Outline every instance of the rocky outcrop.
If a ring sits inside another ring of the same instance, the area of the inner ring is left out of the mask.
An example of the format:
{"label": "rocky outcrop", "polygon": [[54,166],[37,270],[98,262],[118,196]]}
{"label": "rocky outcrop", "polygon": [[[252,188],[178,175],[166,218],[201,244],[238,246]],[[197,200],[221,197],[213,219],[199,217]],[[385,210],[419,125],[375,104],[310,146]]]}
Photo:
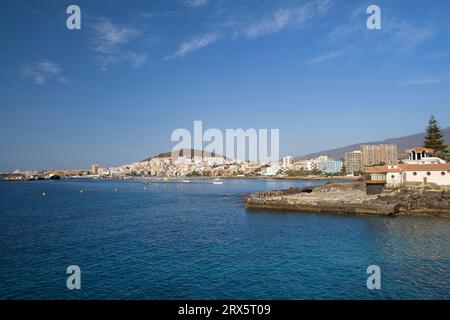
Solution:
{"label": "rocky outcrop", "polygon": [[245,199],[246,206],[250,209],[268,209],[291,210],[305,212],[320,212],[364,214],[386,215],[409,214],[414,214],[450,216],[450,191],[420,188],[414,189],[408,188],[393,190],[388,190],[380,195],[367,195],[364,184],[358,183],[336,183],[314,188],[302,189],[294,189],[266,192],[260,192],[252,194]]}
{"label": "rocky outcrop", "polygon": [[450,190],[447,189],[415,187],[416,188],[404,188],[393,190],[388,190],[378,196],[377,201],[383,204],[395,204],[399,205],[399,212],[404,214],[443,215],[450,215]]}

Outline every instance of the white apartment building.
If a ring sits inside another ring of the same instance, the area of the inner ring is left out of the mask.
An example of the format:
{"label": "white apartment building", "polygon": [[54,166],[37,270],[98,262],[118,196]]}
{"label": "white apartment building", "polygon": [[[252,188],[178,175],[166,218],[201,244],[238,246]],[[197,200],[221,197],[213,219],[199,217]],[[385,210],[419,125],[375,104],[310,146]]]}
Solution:
{"label": "white apartment building", "polygon": [[288,169],[286,168],[291,168],[294,162],[293,161],[293,157],[291,156],[285,156],[284,158],[283,156],[282,163],[282,167]]}

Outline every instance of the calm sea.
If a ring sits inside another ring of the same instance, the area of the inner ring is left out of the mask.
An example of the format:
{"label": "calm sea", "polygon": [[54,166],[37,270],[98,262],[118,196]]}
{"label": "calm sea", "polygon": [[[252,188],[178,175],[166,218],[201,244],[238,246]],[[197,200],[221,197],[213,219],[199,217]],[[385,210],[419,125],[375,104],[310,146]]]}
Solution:
{"label": "calm sea", "polygon": [[[280,189],[317,183],[302,181],[236,180],[225,180],[224,185],[213,185],[211,181],[175,182],[151,182],[147,185],[134,181],[100,181],[78,180],[0,183],[0,299],[394,299],[450,299],[450,220],[437,218],[401,217],[396,218],[329,214],[313,214],[267,211],[247,211],[240,200],[240,195],[248,192]],[[81,290],[68,290],[66,286],[66,267],[77,264],[81,269]],[[378,265],[381,269],[381,290],[368,291],[366,270],[369,265]]]}

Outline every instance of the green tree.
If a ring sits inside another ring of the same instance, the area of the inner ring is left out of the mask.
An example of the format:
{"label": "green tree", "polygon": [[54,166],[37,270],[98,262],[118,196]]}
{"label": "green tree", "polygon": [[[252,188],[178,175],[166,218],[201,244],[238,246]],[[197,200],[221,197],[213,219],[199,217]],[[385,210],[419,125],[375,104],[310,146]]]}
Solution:
{"label": "green tree", "polygon": [[440,127],[437,121],[433,115],[429,121],[426,130],[426,135],[424,141],[424,147],[434,149],[434,155],[444,159],[448,159],[448,147],[445,143],[444,136]]}

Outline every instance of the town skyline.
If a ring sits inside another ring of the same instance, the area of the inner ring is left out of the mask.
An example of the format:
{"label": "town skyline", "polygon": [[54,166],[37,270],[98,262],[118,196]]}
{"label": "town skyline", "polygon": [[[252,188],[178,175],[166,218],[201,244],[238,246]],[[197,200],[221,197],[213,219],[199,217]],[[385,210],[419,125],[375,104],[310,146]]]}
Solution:
{"label": "town skyline", "polygon": [[[290,154],[280,154],[279,158],[276,162],[282,163],[285,157],[292,157],[294,161],[310,160],[320,159],[324,157],[331,160],[344,161],[348,153],[352,153],[354,151],[359,151],[362,146],[367,145],[393,145],[397,146],[396,140],[416,138],[412,140],[422,139],[426,132],[423,133],[375,141],[360,142],[327,150],[323,150],[306,155]],[[216,157],[227,158],[224,153],[214,152],[212,154],[205,150],[205,148],[201,149],[189,148],[191,149],[174,149],[171,151],[160,152],[156,154],[149,155],[142,159],[133,159],[127,162],[114,165],[103,165],[92,162],[88,165],[84,167],[76,167],[64,168],[60,167],[48,168],[17,168],[9,170],[0,170],[0,173],[10,173],[14,171],[30,172],[37,171],[56,171],[60,170],[75,171],[83,171],[88,172],[93,165],[103,168],[116,168],[125,167],[131,164],[135,164],[147,161],[153,158],[164,158],[170,156],[171,153],[176,153],[177,156],[186,157],[183,153],[190,150],[192,153],[192,157],[197,157],[200,152],[205,158]],[[398,151],[400,155],[404,149],[416,146],[421,146],[422,143],[409,142],[408,146],[403,148],[400,145]],[[262,163],[259,161],[239,160],[234,158],[232,159],[227,159],[232,162],[237,162]],[[341,150],[342,154],[341,156],[329,156],[330,151],[333,155],[337,150]],[[441,129],[445,133],[449,131],[450,127]],[[450,140],[448,133],[443,136],[448,141]],[[246,142],[245,147],[248,153],[249,146]],[[346,149],[349,151],[344,151]]]}
{"label": "town skyline", "polygon": [[66,5],[53,0],[37,6],[33,1],[23,1],[20,5],[6,4],[0,13],[4,57],[0,62],[0,80],[4,86],[0,94],[2,119],[7,119],[0,128],[0,171],[54,168],[88,168],[93,162],[108,167],[132,162],[170,150],[174,144],[170,141],[171,132],[177,128],[189,128],[194,120],[202,120],[206,126],[220,129],[255,128],[280,129],[280,155],[299,156],[343,146],[421,133],[429,116],[434,113],[443,128],[450,127],[450,94],[448,90],[450,58],[450,28],[444,8],[450,7],[446,1],[397,3],[378,1],[382,14],[382,30],[368,30],[366,25],[368,1],[349,1],[344,4],[332,0],[310,1],[244,2],[204,1],[195,6],[187,0],[129,4],[117,3],[106,6],[86,1],[77,1],[82,13],[81,30],[67,30],[66,25]]}

